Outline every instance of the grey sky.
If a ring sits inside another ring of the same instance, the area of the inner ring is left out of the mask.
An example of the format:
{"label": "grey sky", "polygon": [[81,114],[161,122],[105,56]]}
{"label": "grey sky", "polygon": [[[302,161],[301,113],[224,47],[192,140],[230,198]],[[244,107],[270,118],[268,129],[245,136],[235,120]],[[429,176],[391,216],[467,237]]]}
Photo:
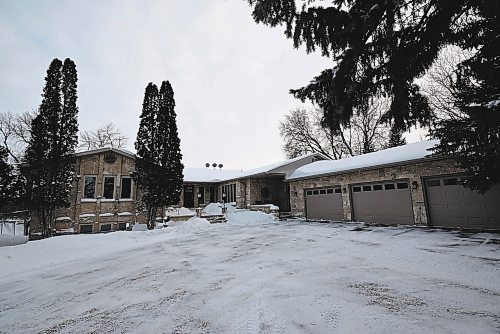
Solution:
{"label": "grey sky", "polygon": [[75,61],[79,76],[79,129],[92,130],[111,120],[131,139],[129,145],[131,149],[136,136],[144,91],[148,81],[159,85],[163,79],[171,82],[175,93],[177,118],[184,162],[188,167],[203,167],[206,162],[224,163],[225,169],[249,169],[284,159],[277,125],[288,110],[301,104],[287,93],[289,89],[303,86],[323,69],[332,65],[331,61],[316,54],[306,55],[304,49],[294,50],[291,41],[285,38],[282,30],[256,24],[251,17],[251,8],[242,0],[92,1],[13,1],[0,0],[0,111],[18,113],[36,108],[40,103],[46,69],[53,58],[63,59],[69,57]]}

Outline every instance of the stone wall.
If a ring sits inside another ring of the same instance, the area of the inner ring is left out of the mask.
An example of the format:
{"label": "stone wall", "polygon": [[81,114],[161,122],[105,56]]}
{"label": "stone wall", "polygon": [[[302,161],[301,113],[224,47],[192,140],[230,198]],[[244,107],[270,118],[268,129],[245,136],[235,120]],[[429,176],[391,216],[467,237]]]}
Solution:
{"label": "stone wall", "polygon": [[425,205],[424,195],[423,178],[431,176],[435,176],[460,173],[464,171],[456,166],[451,160],[439,160],[429,159],[420,162],[390,167],[376,168],[368,170],[361,170],[340,174],[290,181],[290,202],[292,214],[301,217],[305,217],[305,189],[320,187],[337,186],[341,185],[344,216],[344,220],[349,221],[353,219],[352,215],[350,186],[353,184],[397,180],[405,180],[409,181],[411,191],[411,195],[415,224],[422,225],[428,225],[428,217]]}
{"label": "stone wall", "polygon": [[[76,156],[75,172],[78,178],[74,181],[70,197],[71,204],[69,208],[57,210],[55,228],[71,226],[77,234],[83,224],[88,227],[94,232],[100,231],[102,225],[111,224],[111,230],[117,230],[120,223],[126,223],[131,224],[137,221],[142,223],[146,220],[144,215],[137,204],[140,194],[132,181],[132,199],[120,199],[121,176],[128,176],[135,170],[135,162],[132,158],[122,155],[114,153],[116,160],[107,162],[104,158],[110,151],[90,155]],[[96,199],[83,199],[84,176],[96,176]],[[115,176],[115,188],[114,199],[102,199],[104,179],[105,176]],[[64,216],[70,218],[70,221],[64,220]]]}

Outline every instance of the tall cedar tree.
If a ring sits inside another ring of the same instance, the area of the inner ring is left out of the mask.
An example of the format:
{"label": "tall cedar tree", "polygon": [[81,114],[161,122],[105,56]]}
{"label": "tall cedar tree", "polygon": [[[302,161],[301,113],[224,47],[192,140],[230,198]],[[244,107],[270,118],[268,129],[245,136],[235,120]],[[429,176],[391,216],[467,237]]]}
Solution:
{"label": "tall cedar tree", "polygon": [[8,151],[4,147],[0,145],[0,211],[9,202],[18,197],[21,186],[19,178],[14,173],[13,167],[8,163]]}
{"label": "tall cedar tree", "polygon": [[43,230],[43,237],[51,237],[56,208],[69,207],[69,195],[75,176],[73,170],[74,154],[77,143],[78,126],[77,119],[78,109],[76,104],[77,100],[77,73],[75,63],[69,59],[65,59],[64,64],[58,59],[54,59],[47,70],[46,83],[43,93],[43,98],[39,110],[39,114],[33,119],[31,139],[25,153],[26,167],[22,169],[27,182],[27,199],[32,211],[36,213]]}
{"label": "tall cedar tree", "polygon": [[[324,114],[323,125],[335,131],[348,124],[355,110],[364,108],[374,96],[392,96],[391,106],[384,116],[385,120],[393,125],[396,131],[404,131],[415,125],[426,126],[431,119],[431,111],[427,100],[413,80],[423,75],[432,64],[443,47],[449,44],[478,49],[482,61],[489,64],[498,73],[498,48],[500,1],[471,0],[335,0],[324,2],[304,0],[300,1],[292,0],[246,0],[253,8],[253,17],[256,22],[272,26],[285,26],[285,36],[293,40],[295,48],[304,43],[308,53],[320,49],[323,55],[332,58],[335,67],[325,70],[304,87],[289,91],[297,98],[311,101],[321,108]],[[459,149],[459,161],[469,175],[474,177],[472,187],[484,190],[498,181],[499,170],[489,156],[494,147],[494,138],[498,138],[498,124],[494,121],[487,127],[488,121],[472,126],[450,122],[438,123],[441,127],[436,136],[446,142],[437,148],[436,154],[451,153],[447,148],[446,141]],[[483,113],[482,119],[497,119],[498,113],[488,104],[497,98],[500,76],[490,76],[487,82],[479,67],[466,62],[462,66],[465,77],[457,82],[458,87],[463,90],[462,112],[468,113],[468,103],[476,101],[468,92],[469,83],[476,85],[475,92],[488,94],[480,105],[475,107],[474,114]],[[469,112],[469,118],[464,121],[468,124],[477,123],[477,119]],[[455,136],[455,125],[461,129],[459,137]],[[486,131],[480,139],[475,129]],[[475,159],[467,158],[474,153]],[[458,140],[458,138],[471,138],[466,140]],[[476,82],[474,78],[482,79]]]}
{"label": "tall cedar tree", "polygon": [[183,167],[181,162],[182,156],[180,152],[180,142],[177,131],[174,96],[170,83],[164,81],[159,92],[156,85],[150,82],[146,88],[137,140],[135,146],[137,151],[136,168],[133,174],[134,179],[143,193],[142,201],[147,208],[147,222],[149,230],[154,228],[157,208],[167,205],[177,204],[182,187],[183,177],[182,173]]}

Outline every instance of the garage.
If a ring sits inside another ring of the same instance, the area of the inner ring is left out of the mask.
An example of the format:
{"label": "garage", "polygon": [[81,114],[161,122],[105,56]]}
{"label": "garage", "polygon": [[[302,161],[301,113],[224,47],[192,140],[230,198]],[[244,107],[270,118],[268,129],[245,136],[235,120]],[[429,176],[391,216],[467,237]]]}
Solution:
{"label": "garage", "polygon": [[425,180],[426,190],[426,196],[431,226],[444,227],[459,227],[483,229],[500,229],[500,186],[495,186],[483,195],[460,185],[457,177],[439,177]]}
{"label": "garage", "polygon": [[389,224],[414,224],[414,220],[411,197],[408,181],[402,180],[397,181],[391,181],[369,184],[359,184],[351,186],[352,201],[354,220],[365,222]]}
{"label": "garage", "polygon": [[344,218],[343,213],[341,187],[332,187],[331,188],[309,189],[305,191],[306,203],[306,215],[307,219],[321,219],[335,221],[339,221]]}

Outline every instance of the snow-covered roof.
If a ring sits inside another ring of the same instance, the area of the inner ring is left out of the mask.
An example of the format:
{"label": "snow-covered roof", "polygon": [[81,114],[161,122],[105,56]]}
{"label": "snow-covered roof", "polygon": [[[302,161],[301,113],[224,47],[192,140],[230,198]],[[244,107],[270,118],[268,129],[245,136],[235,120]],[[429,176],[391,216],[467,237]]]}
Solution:
{"label": "snow-covered roof", "polygon": [[75,153],[75,156],[84,156],[102,153],[104,152],[111,151],[115,152],[115,153],[123,155],[128,157],[132,159],[136,159],[135,154],[129,151],[124,149],[120,149],[116,148],[107,147],[105,148],[101,148],[92,150],[82,151]]}
{"label": "snow-covered roof", "polygon": [[316,157],[322,159],[328,159],[327,157],[319,153],[313,153],[309,154],[290,159],[279,162],[261,167],[253,169],[243,172],[243,177],[253,176],[263,174],[285,174],[285,172],[281,170],[281,168],[299,161],[304,159]]}
{"label": "snow-covered roof", "polygon": [[288,180],[313,177],[321,175],[338,173],[353,170],[363,169],[367,168],[401,163],[424,158],[430,154],[428,150],[436,145],[438,141],[433,140],[429,141],[422,141],[388,149],[338,160],[334,160],[318,161],[299,168],[292,173],[287,179]]}
{"label": "snow-covered roof", "polygon": [[221,182],[241,178],[274,174],[280,174],[287,175],[292,172],[287,167],[293,166],[294,163],[299,163],[304,159],[304,164],[311,163],[312,158],[323,159],[329,159],[322,154],[316,153],[310,154],[272,164],[257,168],[245,171],[216,169],[210,168],[184,168],[184,182]]}
{"label": "snow-covered roof", "polygon": [[230,170],[207,168],[189,168],[185,167],[183,171],[184,177],[184,182],[219,182],[227,180],[241,177],[244,173],[242,171],[234,170]]}

